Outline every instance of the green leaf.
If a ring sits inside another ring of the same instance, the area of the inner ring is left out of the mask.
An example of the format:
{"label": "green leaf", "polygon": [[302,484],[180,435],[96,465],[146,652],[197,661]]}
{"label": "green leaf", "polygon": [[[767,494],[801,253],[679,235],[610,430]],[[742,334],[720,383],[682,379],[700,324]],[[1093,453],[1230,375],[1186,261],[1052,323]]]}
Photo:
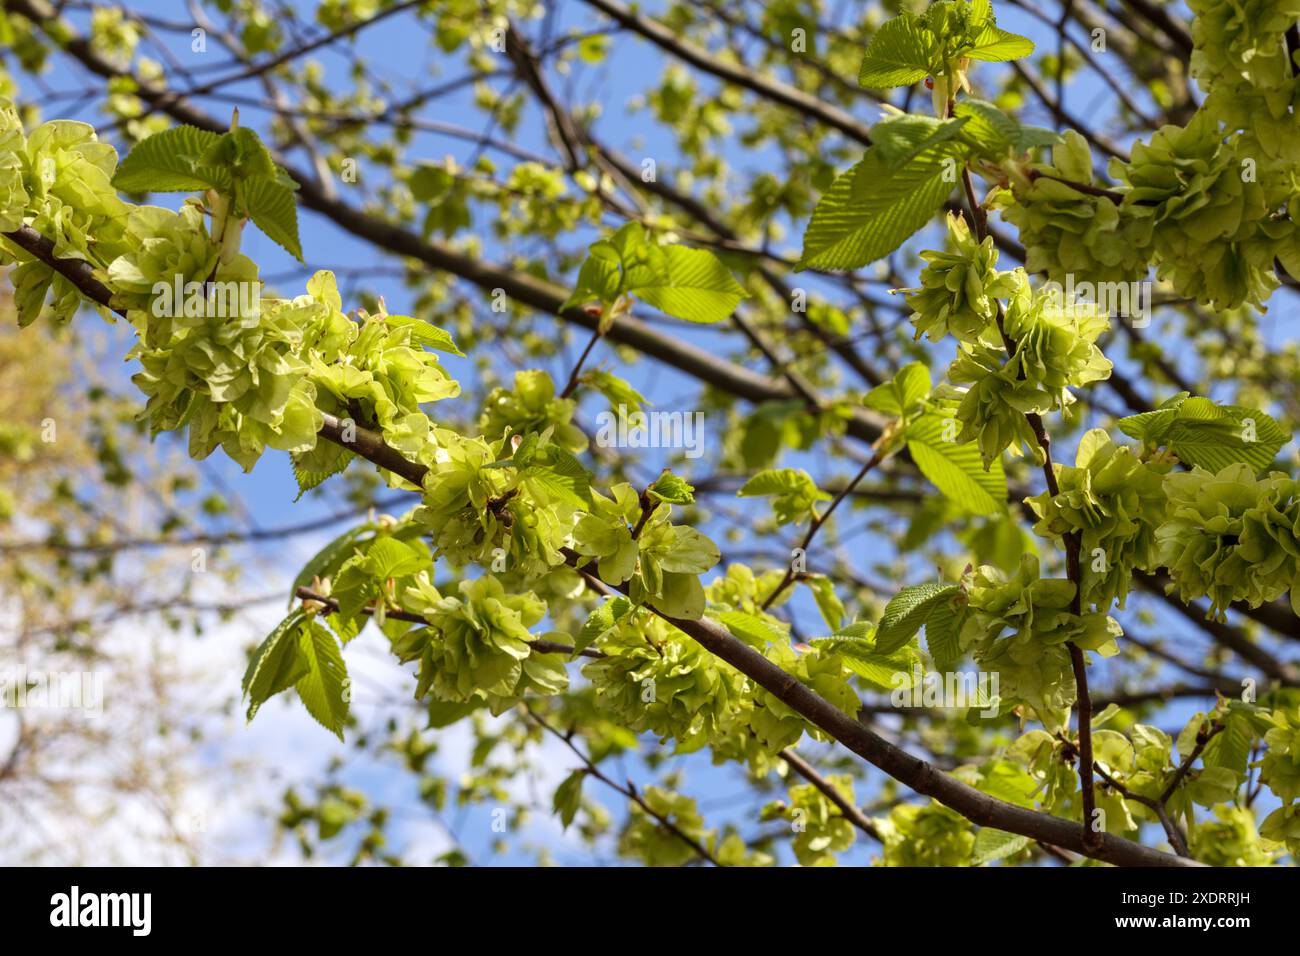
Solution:
{"label": "green leaf", "polygon": [[628,283],[627,291],[634,294],[643,301],[669,315],[696,323],[716,323],[729,317],[739,303],[749,296],[718,258],[710,252],[676,245],[663,247],[667,272],[661,277],[656,277],[651,284]]}
{"label": "green leaf", "polygon": [[52,269],[41,261],[34,260],[20,264],[12,270],[10,277],[13,289],[19,328],[27,328],[40,317],[54,274]]}
{"label": "green leaf", "polygon": [[903,647],[890,654],[883,654],[875,649],[873,640],[846,636],[813,639],[809,643],[820,652],[838,655],[846,668],[875,688],[885,690],[910,687],[914,681],[915,668],[920,664],[920,655],[914,647]]}
{"label": "green leaf", "polygon": [[961,650],[959,637],[961,626],[965,616],[963,607],[960,611],[953,606],[953,601],[949,599],[935,604],[930,611],[925,622],[926,647],[937,669],[944,672],[952,670],[961,656]]}
{"label": "green leaf", "polygon": [[897,170],[927,149],[959,136],[968,121],[968,117],[960,116],[956,118],[942,119],[921,115],[906,114],[885,119],[873,126],[871,137],[873,146],[889,170]]}
{"label": "green leaf", "polygon": [[606,602],[591,612],[575,640],[575,653],[590,646],[614,629],[620,620],[632,610],[633,606],[627,598],[617,597]]}
{"label": "green leaf", "polygon": [[647,488],[647,494],[653,499],[679,505],[688,505],[694,503],[693,486],[683,478],[674,474],[669,470],[664,470],[657,480]]}
{"label": "green leaf", "polygon": [[803,238],[803,251],[797,269],[856,269],[890,254],[928,222],[957,183],[957,170],[970,150],[966,144],[948,140],[927,148],[898,169],[891,169],[876,148],[869,149],[861,162],[839,176],[819,201]]}
{"label": "green leaf", "polygon": [[1258,473],[1273,464],[1279,450],[1291,441],[1291,435],[1269,415],[1257,409],[1240,406],[1219,405],[1208,399],[1188,396],[1184,393],[1166,402],[1159,409],[1120,419],[1119,426],[1124,433],[1147,445],[1169,448],[1181,461],[1217,472],[1234,463],[1245,462]]}
{"label": "green leaf", "polygon": [[366,568],[374,578],[383,579],[413,575],[430,566],[427,555],[408,544],[391,537],[382,537],[375,540],[366,553]]}
{"label": "green leaf", "polygon": [[983,827],[977,833],[972,853],[971,866],[978,866],[1010,856],[1021,851],[1032,842],[1029,837],[1005,832],[991,827]]}
{"label": "green leaf", "polygon": [[1004,62],[1022,58],[1031,55],[1035,48],[1033,42],[1027,38],[1004,30],[989,22],[975,40],[973,47],[965,51],[965,56],[978,61],[989,62]]}
{"label": "green leaf", "polygon": [[365,524],[350,529],[332,540],[305,564],[295,579],[291,587],[291,596],[299,588],[309,585],[314,578],[322,578],[332,575],[338,568],[354,551],[356,542],[359,536],[372,530],[373,525]]}
{"label": "green leaf", "polygon": [[622,406],[630,412],[640,410],[651,403],[624,379],[604,369],[591,369],[582,374],[581,381],[600,392],[608,401],[612,409],[616,411]]}
{"label": "green leaf", "polygon": [[582,785],[586,775],[586,769],[579,769],[572,772],[559,786],[554,793],[553,802],[553,810],[559,816],[564,830],[571,824],[581,804],[581,795]]}
{"label": "green leaf", "polygon": [[301,262],[303,258],[299,237],[296,203],[293,190],[270,177],[258,177],[241,183],[241,197],[248,215],[263,233]]}
{"label": "green leaf", "polygon": [[919,82],[929,73],[940,46],[938,39],[915,15],[904,13],[883,23],[869,42],[861,64],[858,81],[864,88],[875,89],[908,85]]}
{"label": "green leaf", "polygon": [[319,442],[317,448],[305,453],[291,455],[291,465],[299,491],[295,501],[299,500],[305,493],[320,485],[329,478],[344,471],[353,456],[347,449],[337,446],[332,446],[325,442]]}
{"label": "green leaf", "polygon": [[812,478],[803,469],[767,469],[753,476],[736,493],[741,497],[753,497],[774,496],[773,509],[779,522],[786,524],[816,513],[814,507],[817,501],[830,500],[832,496],[818,488]]}
{"label": "green leaf", "polygon": [[811,591],[820,614],[830,630],[836,632],[842,627],[846,612],[843,604],[835,593],[834,582],[823,574],[805,576],[803,582]]}
{"label": "green leaf", "polygon": [[348,685],[347,671],[336,638],[319,622],[312,619],[302,628],[298,642],[301,657],[306,665],[306,671],[294,685],[309,713],[323,726],[343,740],[343,725],[347,719],[349,707],[347,691]]}
{"label": "green leaf", "polygon": [[251,721],[262,704],[271,697],[293,686],[307,671],[308,665],[299,652],[298,630],[307,618],[302,610],[295,610],[282,620],[254,652],[242,681],[243,694],[249,701],[247,720]]}
{"label": "green leaf", "polygon": [[733,635],[753,647],[762,648],[769,644],[778,644],[788,642],[788,635],[764,618],[744,612],[731,610],[719,612],[714,615]]}
{"label": "green leaf", "polygon": [[937,415],[924,415],[909,426],[906,435],[908,449],[918,468],[948,498],[974,514],[995,514],[1005,511],[1007,496],[1006,479],[1000,461],[995,460],[987,471],[983,467],[982,457],[976,442],[959,443],[944,440],[944,419]]}
{"label": "green leaf", "polygon": [[882,413],[896,417],[901,417],[910,411],[931,393],[931,382],[928,368],[922,362],[912,362],[900,369],[893,379],[874,388],[865,397],[863,401],[864,405]]}
{"label": "green leaf", "polygon": [[992,104],[979,99],[967,98],[958,101],[955,108],[955,116],[968,120],[960,132],[962,138],[980,155],[999,158],[1009,152],[1022,153],[1035,148],[1055,145],[1062,138],[1055,132],[1046,128],[1024,125]]}
{"label": "green leaf", "polygon": [[455,181],[455,176],[450,170],[443,166],[421,161],[410,174],[408,185],[414,198],[420,202],[430,202],[439,199],[449,191]]}
{"label": "green leaf", "polygon": [[389,315],[386,320],[389,326],[409,327],[411,341],[426,348],[464,357],[465,353],[457,346],[451,334],[445,330],[424,320],[407,316]]}
{"label": "green leaf", "polygon": [[876,648],[880,653],[888,654],[908,643],[926,621],[934,608],[962,591],[959,585],[943,585],[931,582],[902,588],[887,604],[878,628],[876,638]]}
{"label": "green leaf", "polygon": [[228,170],[203,165],[203,159],[220,140],[222,135],[192,126],[182,125],[151,135],[140,141],[120,163],[112,179],[113,186],[129,193],[195,191],[213,187],[227,191],[232,183]]}
{"label": "green leaf", "polygon": [[552,500],[566,502],[580,508],[589,507],[591,502],[589,477],[585,470],[578,473],[558,468],[531,464],[525,471],[525,480],[534,494],[540,491]]}

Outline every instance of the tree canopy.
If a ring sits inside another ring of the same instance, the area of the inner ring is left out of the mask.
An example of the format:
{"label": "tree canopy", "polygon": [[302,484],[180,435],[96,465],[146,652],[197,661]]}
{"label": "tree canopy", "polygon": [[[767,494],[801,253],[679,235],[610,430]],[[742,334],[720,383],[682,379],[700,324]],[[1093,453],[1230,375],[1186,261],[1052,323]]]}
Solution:
{"label": "tree canopy", "polygon": [[[251,651],[241,686],[248,721],[277,720],[267,701],[293,695],[327,734],[404,760],[432,813],[446,804],[448,779],[425,766],[442,736],[468,726],[476,745],[459,798],[498,805],[509,829],[537,804],[514,793],[551,739],[572,766],[541,802],[586,847],[650,866],[875,863],[891,866],[1292,864],[1300,850],[1300,499],[1295,448],[1297,349],[1283,322],[1300,270],[1296,221],[1300,3],[1211,1],[1036,4],[959,0],[878,5],[570,2],[332,0],[300,8],[265,0],[219,0],[167,15],[95,3],[0,2],[0,254],[29,347],[69,351],[102,320],[129,363],[137,428],[200,463],[224,456],[244,471],[287,457],[301,499],[341,495],[361,515],[302,567],[282,568],[288,612]],[[402,861],[384,845],[388,814],[367,794],[326,781],[310,796],[287,790],[280,825],[310,846],[354,834],[356,860]],[[354,659],[365,646],[406,665],[406,717],[369,727],[354,714]],[[14,493],[0,489],[9,540],[56,560],[85,538],[76,521],[43,543],[28,540],[74,502],[54,494],[16,523]],[[714,820],[682,767],[732,767],[756,801],[740,818]],[[0,431],[21,476],[52,447]],[[133,433],[118,406],[109,421],[72,415],[74,433]],[[654,779],[625,782],[616,764],[636,751]],[[50,592],[95,586],[67,575]]]}

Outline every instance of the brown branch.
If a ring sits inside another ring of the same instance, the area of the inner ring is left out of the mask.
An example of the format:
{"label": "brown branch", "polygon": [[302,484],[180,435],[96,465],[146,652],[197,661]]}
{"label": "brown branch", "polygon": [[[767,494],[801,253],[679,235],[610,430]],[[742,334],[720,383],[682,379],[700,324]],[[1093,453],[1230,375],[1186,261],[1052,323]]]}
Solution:
{"label": "brown branch", "polygon": [[[656,611],[664,620],[678,628],[869,762],[923,795],[931,796],[980,825],[992,826],[1121,865],[1169,865],[1173,858],[1137,844],[1104,835],[1099,844],[1082,839],[1084,835],[1069,822],[1000,801],[941,773],[937,768],[906,753],[838,709],[714,622],[676,619]],[[406,460],[377,434],[356,425],[351,441],[344,441],[344,422],[328,415],[320,434],[420,487],[428,468]],[[600,594],[619,593],[581,566],[582,557],[570,551],[565,557]],[[47,252],[54,267],[76,271],[75,261],[55,259]],[[112,296],[101,284],[95,301],[107,302]]]}
{"label": "brown branch", "polygon": [[[980,826],[990,826],[1118,865],[1149,866],[1199,865],[1108,834],[1099,834],[1085,846],[1085,829],[1076,823],[1003,801],[975,789],[893,744],[842,711],[715,622],[706,619],[684,620],[649,609],[729,664],[859,756],[922,796],[932,797]],[[595,592],[607,595],[625,594],[627,586],[611,587],[583,566],[581,556],[571,552],[567,557]]]}
{"label": "brown branch", "polygon": [[883,842],[882,837],[874,822],[859,808],[847,799],[809,763],[805,760],[792,748],[786,748],[780,752],[781,758],[798,774],[811,784],[839,809],[844,818],[875,840]]}
{"label": "brown branch", "polygon": [[[1096,808],[1092,773],[1093,751],[1091,732],[1092,704],[1087,680],[1086,661],[1082,650],[1072,641],[1066,643],[1075,682],[1078,707],[1078,732],[1081,757],[1079,764],[1085,846],[1095,848],[1098,836],[1092,828]],[[1065,547],[1068,579],[1075,585],[1070,612],[1077,617],[1082,614],[1082,578],[1080,557],[1082,538],[1078,532],[1069,532],[1062,537]],[[1051,442],[1040,413],[1025,413],[1043,455],[1043,475],[1049,493],[1053,498],[1061,494],[1051,453]],[[977,238],[982,241],[987,235],[987,213],[977,199],[968,166],[963,168],[963,184]],[[1016,356],[1017,344],[1006,332],[1001,302],[997,306],[997,325],[1010,360]],[[948,114],[952,115],[954,103],[948,103]],[[1023,364],[1019,376],[1024,377]]]}
{"label": "brown branch", "polygon": [[[887,456],[883,449],[878,448],[869,460],[865,462],[857,474],[836,496],[831,502],[826,511],[816,517],[804,537],[799,547],[805,554],[812,541],[820,529],[827,521],[843,500],[849,496],[857,485]],[[761,605],[764,610],[768,609],[793,581],[795,574],[792,562],[787,562],[787,568],[784,577]]]}
{"label": "brown branch", "polygon": [[676,824],[653,809],[640,795],[629,779],[626,787],[619,785],[603,773],[592,760],[573,743],[570,735],[563,734],[534,711],[525,703],[519,704],[530,718],[566,745],[584,764],[586,773],[635,803],[663,827],[692,849],[700,858],[718,867],[724,866],[712,853],[697,840],[684,832]]}
{"label": "brown branch", "polygon": [[1199,758],[1211,739],[1226,728],[1222,722],[1214,721],[1208,730],[1204,728],[1198,731],[1193,749],[1186,757],[1176,771],[1174,776],[1158,798],[1162,804],[1167,803],[1181,782],[1186,776],[1195,760]]}

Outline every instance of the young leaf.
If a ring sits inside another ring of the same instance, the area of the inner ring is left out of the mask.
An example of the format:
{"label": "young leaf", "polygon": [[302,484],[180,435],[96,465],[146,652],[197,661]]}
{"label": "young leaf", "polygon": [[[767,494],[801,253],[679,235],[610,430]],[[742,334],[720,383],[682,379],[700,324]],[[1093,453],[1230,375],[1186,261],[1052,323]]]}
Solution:
{"label": "young leaf", "polygon": [[586,769],[577,769],[564,779],[556,790],[553,797],[553,810],[559,816],[564,830],[571,824],[581,804],[581,795],[582,785],[586,775]]}
{"label": "young leaf", "polygon": [[203,159],[221,139],[221,135],[185,124],[152,135],[140,141],[121,162],[113,177],[112,183],[118,189],[131,193],[196,191],[213,187],[227,191],[232,183],[229,172],[220,168],[203,165]]}
{"label": "young leaf", "polygon": [[965,614],[964,606],[959,610],[954,607],[954,603],[950,598],[933,605],[925,621],[925,636],[927,649],[937,669],[944,672],[952,670],[961,656],[959,634]]}
{"label": "young leaf", "polygon": [[951,139],[926,148],[898,169],[892,169],[876,148],[869,149],[861,162],[838,177],[819,201],[803,238],[803,251],[797,269],[856,269],[890,254],[928,222],[956,184],[956,171],[970,150],[966,144]]}
{"label": "young leaf", "polygon": [[728,318],[747,294],[720,260],[710,252],[676,245],[663,246],[666,270],[647,284],[629,282],[626,289],[648,304],[672,316],[696,323],[715,323]]}
{"label": "young leaf", "polygon": [[694,503],[693,487],[684,479],[668,470],[664,470],[656,481],[647,488],[647,494],[653,499],[679,505],[688,505]]}
{"label": "young leaf", "polygon": [[940,42],[916,15],[904,13],[883,23],[869,42],[861,64],[858,81],[863,88],[876,89],[910,85],[923,79],[931,72],[933,62],[940,49]]}
{"label": "young leaf", "polygon": [[392,537],[381,537],[374,541],[366,553],[366,566],[373,577],[380,579],[412,575],[428,567],[429,563],[425,555],[411,546]]}
{"label": "young leaf", "polygon": [[972,442],[960,443],[944,440],[944,420],[937,415],[926,415],[911,424],[906,433],[907,447],[918,468],[947,497],[974,514],[996,514],[1005,510],[1007,497],[1006,479],[1000,461],[994,461],[986,472],[977,443]]}
{"label": "young leaf", "polygon": [[943,585],[935,583],[926,583],[903,588],[887,604],[878,628],[876,638],[876,650],[887,655],[908,643],[926,621],[935,608],[946,602],[962,590],[959,585]]}
{"label": "young leaf", "polygon": [[835,592],[834,582],[823,574],[805,576],[803,581],[810,589],[820,614],[830,630],[837,633],[842,626],[846,613],[844,606]]}
{"label": "young leaf", "polygon": [[899,116],[892,116],[879,122],[872,130],[873,147],[890,170],[898,170],[928,148],[957,137],[961,134],[969,118],[965,116],[943,120],[923,115],[904,114]]}
{"label": "young leaf", "polygon": [[1181,461],[1217,472],[1234,463],[1245,462],[1258,473],[1272,464],[1279,450],[1291,440],[1290,434],[1270,416],[1260,410],[1241,406],[1220,406],[1208,399],[1181,394],[1163,403],[1159,409],[1120,419],[1119,426],[1124,433],[1146,445],[1169,448]]}
{"label": "young leaf", "polygon": [[977,833],[972,853],[971,866],[978,866],[1010,856],[1021,851],[1032,842],[1029,837],[1010,833],[990,827],[983,827]]}
{"label": "young leaf", "polygon": [[979,61],[990,62],[1005,62],[1029,56],[1034,50],[1034,43],[1027,38],[1001,29],[989,21],[974,42],[974,46],[965,52],[966,57]]}
{"label": "young leaf", "polygon": [[931,393],[931,384],[929,371],[923,363],[913,362],[900,369],[893,379],[874,388],[864,397],[863,402],[865,406],[890,416],[901,417],[909,412]]}
{"label": "young leaf", "polygon": [[316,620],[311,618],[301,630],[298,641],[301,659],[306,663],[306,671],[294,685],[309,713],[323,726],[343,740],[343,728],[348,716],[348,676],[336,637]]}
{"label": "young leaf", "polygon": [[292,190],[269,177],[259,177],[243,181],[241,187],[242,198],[248,214],[252,220],[265,235],[301,262],[303,258],[299,237],[296,202]]}
{"label": "young leaf", "polygon": [[271,697],[293,686],[307,671],[307,663],[299,652],[298,632],[305,619],[304,611],[296,610],[283,619],[253,654],[242,682],[242,691],[249,701],[247,720],[251,721],[262,704]]}
{"label": "young leaf", "polygon": [[762,617],[735,610],[718,612],[715,616],[733,635],[753,647],[762,648],[769,644],[788,642],[787,634]]}
{"label": "young leaf", "polygon": [[845,667],[867,683],[878,689],[887,690],[911,687],[914,682],[914,673],[921,660],[918,651],[912,647],[903,647],[889,654],[879,653],[871,639],[837,635],[832,637],[815,639],[808,643],[820,652],[838,655]]}
{"label": "young leaf", "polygon": [[300,499],[306,492],[318,486],[331,477],[344,471],[353,456],[347,449],[322,442],[309,452],[291,454],[292,469],[299,489],[295,502]]}
{"label": "young leaf", "polygon": [[785,524],[800,520],[814,512],[814,506],[817,501],[830,500],[831,496],[817,487],[810,475],[801,469],[769,469],[754,475],[736,493],[741,497],[751,497],[774,496],[773,509],[778,521]]}

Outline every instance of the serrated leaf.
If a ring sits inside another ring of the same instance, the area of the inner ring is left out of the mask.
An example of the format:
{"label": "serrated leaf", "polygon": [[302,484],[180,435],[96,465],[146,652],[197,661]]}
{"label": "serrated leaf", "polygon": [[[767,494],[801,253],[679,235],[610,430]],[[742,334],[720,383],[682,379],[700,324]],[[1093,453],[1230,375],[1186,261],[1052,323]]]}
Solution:
{"label": "serrated leaf", "polygon": [[221,140],[221,135],[192,126],[182,125],[151,135],[140,141],[120,163],[112,179],[113,186],[123,191],[133,193],[195,191],[210,188],[229,190],[231,183],[229,172],[220,168],[203,165],[203,158]]}
{"label": "serrated leaf", "polygon": [[759,497],[774,496],[773,509],[778,521],[784,525],[815,513],[815,505],[817,501],[831,500],[832,496],[818,488],[812,478],[803,469],[765,469],[747,480],[737,493],[738,497]]}
{"label": "serrated leaf", "polygon": [[294,686],[308,711],[320,724],[342,739],[349,708],[347,696],[348,680],[347,672],[336,637],[314,618],[301,631],[298,642],[301,655],[308,668]]}
{"label": "serrated leaf", "polygon": [[581,804],[581,795],[582,785],[586,775],[586,769],[580,769],[572,772],[557,788],[553,797],[553,810],[559,817],[564,830],[571,824]]}
{"label": "serrated leaf", "polygon": [[831,653],[839,656],[846,668],[875,688],[883,690],[904,689],[911,687],[914,682],[915,670],[920,664],[920,655],[914,647],[903,647],[890,654],[882,654],[875,649],[873,640],[866,638],[843,636],[847,630],[840,635],[815,639],[808,643],[820,652]]}
{"label": "serrated leaf", "polygon": [[301,262],[303,258],[299,237],[296,200],[291,189],[271,177],[261,177],[242,181],[240,189],[243,202],[250,218],[266,236],[279,245]]}
{"label": "serrated leaf", "polygon": [[892,116],[877,123],[871,132],[873,147],[890,170],[897,170],[928,148],[959,136],[969,117],[959,116],[955,118],[943,119],[921,115],[905,114],[898,116]]}
{"label": "serrated leaf", "polygon": [[656,277],[653,284],[636,284],[629,282],[626,290],[653,307],[669,315],[696,323],[716,323],[729,317],[741,301],[749,296],[718,258],[709,251],[676,245],[663,247],[666,269],[663,277]]}
{"label": "serrated leaf", "polygon": [[1034,50],[1034,43],[1027,38],[1004,30],[990,23],[986,25],[975,41],[974,46],[964,53],[968,58],[985,62],[1005,62],[1029,56]]}
{"label": "serrated leaf", "polygon": [[1291,435],[1269,415],[1257,409],[1240,406],[1219,405],[1208,399],[1189,396],[1183,393],[1154,410],[1121,419],[1118,424],[1124,433],[1145,444],[1169,448],[1181,461],[1217,472],[1234,463],[1245,462],[1258,473],[1273,464],[1279,450],[1291,441]]}
{"label": "serrated leaf", "polygon": [[305,619],[304,611],[295,610],[282,620],[254,652],[242,681],[243,694],[249,701],[247,720],[251,721],[262,704],[271,697],[291,687],[306,673],[307,665],[299,653],[298,632]]}
{"label": "serrated leaf", "polygon": [[320,485],[329,478],[344,471],[352,458],[352,454],[344,448],[320,442],[317,448],[308,453],[291,455],[291,465],[299,490],[294,502],[302,498],[305,493]]}
{"label": "serrated leaf", "polygon": [[892,171],[876,149],[869,149],[861,162],[839,176],[818,202],[803,238],[803,251],[796,271],[812,268],[833,270],[859,268],[890,254],[928,222],[957,183],[956,171],[970,150],[966,144],[948,140],[926,149],[898,169]]}
{"label": "serrated leaf", "polygon": [[1021,851],[1032,843],[1031,839],[1025,836],[1006,832],[990,827],[983,827],[977,833],[972,853],[971,866],[978,866],[1010,856]]}
{"label": "serrated leaf", "polygon": [[931,393],[931,383],[929,370],[922,362],[912,362],[900,369],[893,379],[874,388],[864,397],[863,404],[872,409],[891,416],[900,417],[909,412],[923,399]]}
{"label": "serrated leaf", "polygon": [[908,643],[926,622],[931,611],[941,602],[946,602],[961,591],[960,585],[945,585],[931,582],[902,588],[887,604],[877,630],[876,641],[876,651],[888,654]]}
{"label": "serrated leaf", "polygon": [[408,316],[389,315],[386,322],[391,326],[396,325],[409,328],[411,341],[426,348],[464,357],[465,353],[457,346],[452,335],[447,331],[424,320]]}
{"label": "serrated leaf", "polygon": [[961,656],[959,637],[960,628],[964,617],[964,608],[960,611],[953,606],[953,601],[949,599],[933,605],[925,621],[925,631],[926,647],[937,669],[944,672],[952,670]]}
{"label": "serrated leaf", "polygon": [[733,635],[751,646],[760,648],[770,644],[784,643],[789,640],[788,635],[769,621],[759,616],[740,611],[730,610],[713,614]]}
{"label": "serrated leaf", "polygon": [[647,494],[654,499],[680,505],[688,505],[694,503],[694,487],[683,478],[665,470],[647,489]]}
{"label": "serrated leaf", "polygon": [[883,23],[872,38],[864,54],[859,73],[859,85],[869,89],[879,89],[913,84],[925,78],[939,49],[939,41],[920,19],[912,14],[904,13]]}
{"label": "serrated leaf", "polygon": [[958,443],[944,440],[944,419],[932,414],[923,416],[909,426],[906,433],[907,448],[918,468],[948,498],[973,514],[995,514],[1005,511],[1007,498],[1006,478],[1000,461],[995,460],[986,472],[977,442]]}
{"label": "serrated leaf", "polygon": [[524,471],[525,479],[531,486],[534,492],[540,490],[552,499],[566,502],[580,508],[589,506],[591,502],[589,476],[584,472],[574,473],[547,466],[531,465]]}
{"label": "serrated leaf", "polygon": [[1060,136],[1054,131],[1040,127],[1026,126],[988,102],[970,97],[957,101],[954,114],[968,121],[960,132],[962,139],[970,144],[979,154],[996,158],[1010,151],[1021,153],[1037,147],[1050,146],[1060,141]]}
{"label": "serrated leaf", "polygon": [[379,579],[412,575],[427,568],[429,563],[427,557],[417,549],[392,537],[382,537],[375,540],[366,552],[366,566],[372,576]]}

